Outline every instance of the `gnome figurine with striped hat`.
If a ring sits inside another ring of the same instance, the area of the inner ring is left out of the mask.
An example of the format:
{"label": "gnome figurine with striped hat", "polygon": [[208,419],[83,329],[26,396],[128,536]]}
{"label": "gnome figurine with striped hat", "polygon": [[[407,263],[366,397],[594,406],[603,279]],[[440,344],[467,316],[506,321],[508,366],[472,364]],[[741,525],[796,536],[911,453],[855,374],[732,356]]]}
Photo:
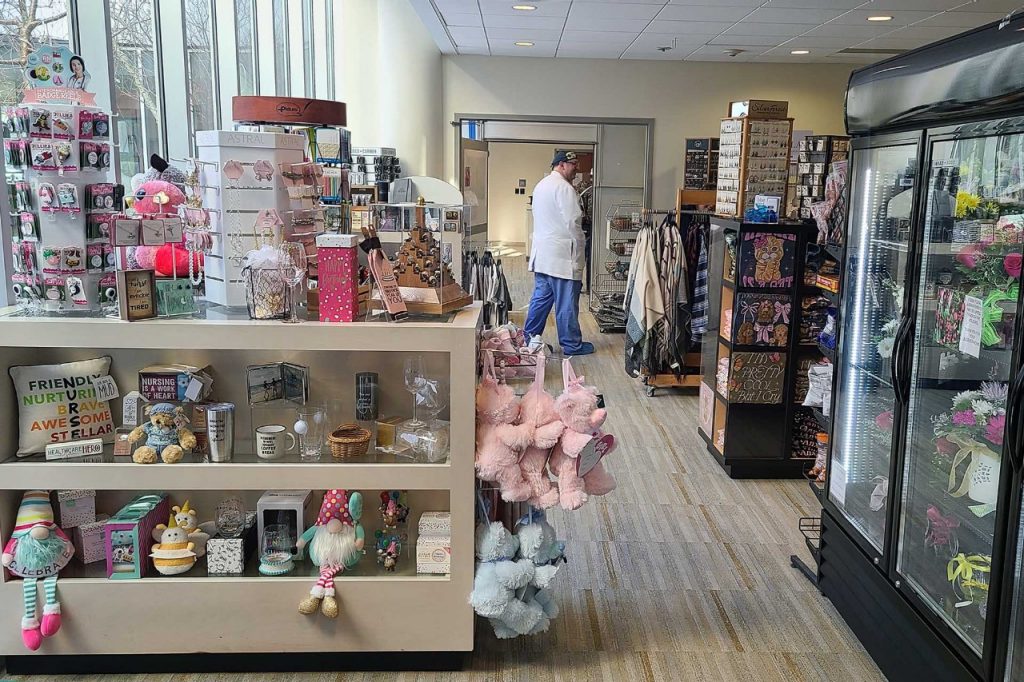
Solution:
{"label": "gnome figurine with striped hat", "polygon": [[316,523],[308,529],[297,542],[300,557],[307,543],[311,561],[320,568],[320,576],[309,594],[299,605],[299,612],[308,615],[315,613],[318,607],[326,618],[336,618],[340,610],[335,596],[334,578],[337,574],[354,567],[363,556],[364,532],[360,522],[363,504],[360,492],[332,489],[325,492],[321,508]]}
{"label": "gnome figurine with striped hat", "polygon": [[[27,648],[34,651],[40,648],[43,637],[50,637],[58,631],[61,625],[61,607],[56,597],[58,573],[70,560],[74,553],[74,547],[63,531],[56,525],[48,491],[42,490],[31,490],[24,493],[18,512],[13,533],[3,550],[1,563],[14,575],[23,578],[23,594],[25,609],[22,625],[22,639]],[[43,582],[44,602],[42,621],[37,616],[37,584],[40,578]]]}

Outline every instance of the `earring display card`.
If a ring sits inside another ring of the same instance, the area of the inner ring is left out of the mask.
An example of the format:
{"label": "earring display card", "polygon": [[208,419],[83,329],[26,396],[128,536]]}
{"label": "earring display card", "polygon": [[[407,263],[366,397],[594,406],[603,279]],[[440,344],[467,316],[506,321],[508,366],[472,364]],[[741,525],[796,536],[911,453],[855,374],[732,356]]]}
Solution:
{"label": "earring display card", "polygon": [[287,400],[304,405],[308,399],[309,385],[309,372],[308,367],[287,363],[270,363],[263,365],[248,366],[247,371],[247,390],[250,405],[257,405],[279,400]]}

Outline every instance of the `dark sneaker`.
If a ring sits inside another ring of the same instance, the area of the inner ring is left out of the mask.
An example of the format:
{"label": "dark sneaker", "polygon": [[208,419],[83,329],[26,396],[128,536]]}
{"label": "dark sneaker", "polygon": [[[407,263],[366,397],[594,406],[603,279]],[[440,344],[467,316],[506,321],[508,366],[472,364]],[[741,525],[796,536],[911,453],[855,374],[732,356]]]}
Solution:
{"label": "dark sneaker", "polygon": [[563,349],[564,354],[567,356],[577,356],[593,354],[595,351],[593,344],[588,342],[582,342],[580,346],[577,350],[571,351]]}

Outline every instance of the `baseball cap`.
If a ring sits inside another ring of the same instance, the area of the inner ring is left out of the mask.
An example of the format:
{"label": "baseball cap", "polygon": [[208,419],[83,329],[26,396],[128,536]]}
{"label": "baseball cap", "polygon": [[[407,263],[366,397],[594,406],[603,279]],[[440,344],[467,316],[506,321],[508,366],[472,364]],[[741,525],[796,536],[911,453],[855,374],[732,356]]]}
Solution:
{"label": "baseball cap", "polygon": [[577,154],[573,151],[557,151],[552,162],[552,167],[556,166],[560,163],[564,162],[577,163]]}

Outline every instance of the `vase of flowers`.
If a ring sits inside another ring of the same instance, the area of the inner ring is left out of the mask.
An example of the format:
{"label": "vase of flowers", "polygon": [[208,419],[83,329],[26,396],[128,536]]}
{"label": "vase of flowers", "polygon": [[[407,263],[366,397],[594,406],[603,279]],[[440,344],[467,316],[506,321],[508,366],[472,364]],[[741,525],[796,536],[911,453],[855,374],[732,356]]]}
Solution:
{"label": "vase of flowers", "polygon": [[[961,392],[955,395],[949,410],[932,418],[937,453],[953,456],[949,472],[948,491],[953,497],[966,496],[983,505],[995,505],[998,499],[998,486],[1000,467],[1000,455],[1006,422],[1007,385],[999,382],[983,382],[979,390]],[[961,475],[961,465],[966,462],[967,466]]]}

